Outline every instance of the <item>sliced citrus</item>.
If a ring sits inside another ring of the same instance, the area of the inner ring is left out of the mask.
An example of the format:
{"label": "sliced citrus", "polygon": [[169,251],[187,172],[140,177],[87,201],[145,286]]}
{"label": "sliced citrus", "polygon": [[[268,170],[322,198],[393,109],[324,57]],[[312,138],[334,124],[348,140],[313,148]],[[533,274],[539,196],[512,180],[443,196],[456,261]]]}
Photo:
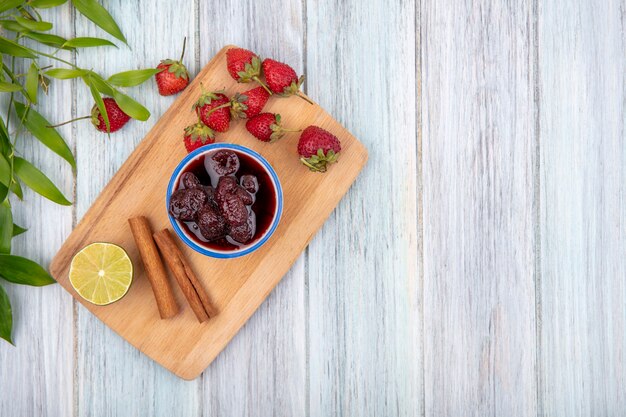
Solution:
{"label": "sliced citrus", "polygon": [[75,290],[85,299],[96,305],[106,305],[121,299],[127,292],[132,282],[133,274],[133,265],[127,253],[120,246],[110,243],[93,243],[80,250],[72,260],[69,275],[70,282]]}

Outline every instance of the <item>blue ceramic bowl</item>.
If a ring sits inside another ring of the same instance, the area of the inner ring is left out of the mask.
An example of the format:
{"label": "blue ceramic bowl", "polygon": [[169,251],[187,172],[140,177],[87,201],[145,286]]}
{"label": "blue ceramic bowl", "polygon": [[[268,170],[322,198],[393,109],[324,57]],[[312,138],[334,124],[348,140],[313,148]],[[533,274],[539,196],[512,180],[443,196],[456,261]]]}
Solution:
{"label": "blue ceramic bowl", "polygon": [[[199,253],[216,258],[235,258],[251,253],[260,247],[268,240],[275,230],[281,218],[283,205],[283,198],[282,189],[278,178],[273,168],[260,154],[246,147],[234,144],[222,143],[213,143],[215,144],[205,145],[190,153],[180,162],[174,171],[169,182],[166,195],[166,208],[169,219],[176,234],[184,243]],[[275,190],[276,200],[276,209],[271,224],[261,236],[256,236],[253,241],[236,249],[230,250],[220,250],[201,245],[195,241],[184,223],[174,218],[169,212],[169,207],[170,197],[175,190],[174,188],[179,181],[179,178],[191,162],[205,155],[223,149],[231,150],[246,154],[258,162],[268,173]]]}

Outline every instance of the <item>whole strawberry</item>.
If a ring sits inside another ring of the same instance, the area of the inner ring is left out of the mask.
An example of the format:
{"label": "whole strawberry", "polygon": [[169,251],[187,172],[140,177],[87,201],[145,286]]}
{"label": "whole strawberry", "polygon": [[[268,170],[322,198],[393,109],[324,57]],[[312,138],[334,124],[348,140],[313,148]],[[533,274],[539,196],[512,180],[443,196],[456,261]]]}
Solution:
{"label": "whole strawberry", "polygon": [[300,130],[294,130],[286,129],[281,126],[281,118],[280,114],[266,113],[260,113],[260,114],[250,119],[246,123],[246,129],[254,136],[258,139],[264,142],[274,142],[282,137],[287,132],[297,132]]}
{"label": "whole strawberry", "polygon": [[229,110],[230,104],[230,99],[224,94],[220,92],[204,92],[195,104],[193,108],[202,122],[215,131],[220,132],[225,132],[229,129],[230,121],[230,114]]}
{"label": "whole strawberry", "polygon": [[311,100],[306,97],[299,91],[302,83],[304,82],[304,74],[299,79],[294,69],[288,65],[271,59],[265,59],[262,64],[262,68],[265,78],[266,83],[271,91],[281,96],[287,97],[292,95],[296,95],[313,105]]}
{"label": "whole strawberry", "polygon": [[170,59],[162,60],[156,68],[162,70],[154,76],[157,84],[160,95],[165,96],[172,95],[184,90],[189,83],[189,75],[185,66],[182,62],[185,53],[186,37],[183,44],[183,50],[180,59],[177,61]]}
{"label": "whole strawberry", "polygon": [[269,99],[270,94],[261,87],[257,87],[250,90],[235,95],[231,101],[231,110],[230,108],[231,115],[234,119],[241,118],[239,119],[251,118],[259,114]]}
{"label": "whole strawberry", "polygon": [[300,161],[312,171],[319,172],[326,172],[328,165],[337,162],[339,153],[341,150],[340,142],[337,137],[325,130],[316,126],[310,126],[303,130],[298,143],[298,153],[300,156]]}
{"label": "whole strawberry", "polygon": [[261,60],[256,54],[249,50],[242,48],[231,48],[226,52],[227,64],[227,69],[232,78],[241,83],[248,83],[253,80],[257,82],[271,95],[271,93],[267,87],[259,78],[261,71]]}
{"label": "whole strawberry", "polygon": [[[131,118],[131,117],[122,111],[114,99],[106,96],[103,100],[110,126],[109,133],[114,132],[122,128]],[[103,117],[97,105],[94,105],[91,112],[91,120],[96,129],[102,132],[107,132],[107,128]]]}
{"label": "whole strawberry", "polygon": [[212,129],[208,127],[201,122],[194,123],[196,124],[188,126],[184,129],[184,136],[183,140],[185,147],[189,153],[202,146],[208,144],[215,143],[215,134]]}

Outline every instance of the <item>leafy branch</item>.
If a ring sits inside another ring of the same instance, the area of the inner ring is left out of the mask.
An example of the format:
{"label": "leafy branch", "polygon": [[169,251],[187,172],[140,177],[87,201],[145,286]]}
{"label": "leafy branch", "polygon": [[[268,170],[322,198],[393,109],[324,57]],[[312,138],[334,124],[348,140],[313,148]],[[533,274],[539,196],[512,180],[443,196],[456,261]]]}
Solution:
{"label": "leafy branch", "polygon": [[[136,86],[146,81],[160,71],[153,69],[132,70],[115,74],[107,78],[92,70],[84,69],[56,55],[62,49],[74,54],[80,48],[117,46],[109,40],[93,37],[77,37],[69,40],[52,33],[53,24],[42,19],[39,10],[61,6],[69,0],[2,0],[0,6],[0,94],[9,96],[5,112],[0,112],[0,279],[14,284],[40,286],[51,284],[55,282],[45,269],[32,260],[11,254],[12,239],[25,232],[24,228],[13,223],[14,202],[23,198],[23,185],[44,197],[60,205],[72,204],[46,175],[32,163],[17,155],[16,144],[22,133],[29,134],[50,150],[62,158],[75,170],[76,162],[69,146],[56,129],[35,109],[39,104],[39,92],[47,93],[53,80],[81,79],[90,92],[109,131],[110,125],[102,96],[112,97],[123,111],[134,119],[145,121],[150,117],[150,111],[119,88]],[[80,13],[112,36],[126,44],[126,39],[111,15],[95,0],[71,0],[71,5]],[[0,337],[13,344],[11,336],[13,319],[10,301],[4,288],[0,285]],[[39,63],[44,60],[54,62],[55,66],[43,66]],[[25,73],[17,73],[16,66],[27,69]]]}

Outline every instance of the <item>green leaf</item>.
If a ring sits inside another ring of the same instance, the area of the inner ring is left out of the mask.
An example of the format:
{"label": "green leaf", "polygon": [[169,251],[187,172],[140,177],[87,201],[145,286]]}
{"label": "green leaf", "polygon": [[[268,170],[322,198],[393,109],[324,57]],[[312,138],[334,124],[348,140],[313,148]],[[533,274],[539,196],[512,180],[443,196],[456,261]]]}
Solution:
{"label": "green leaf", "polygon": [[64,47],[63,46],[67,41],[66,39],[60,36],[35,32],[24,32],[24,36],[32,39],[49,46],[61,48],[70,50],[74,48]]}
{"label": "green leaf", "polygon": [[65,46],[75,48],[97,47],[100,46],[113,46],[117,48],[115,44],[105,39],[98,38],[94,37],[78,37],[73,39],[68,40],[64,45]]}
{"label": "green leaf", "polygon": [[24,159],[19,157],[14,157],[14,169],[17,176],[30,188],[39,194],[60,205],[71,205],[72,203],[66,199],[59,189],[54,185],[50,179],[38,169],[29,162]]}
{"label": "green leaf", "polygon": [[27,111],[27,107],[23,104],[16,101],[14,104],[16,112],[19,118],[24,120],[24,126],[41,142],[47,147],[64,159],[75,169],[76,165],[75,160],[69,147],[59,133],[53,128],[47,127],[51,125],[43,116],[31,108]]}
{"label": "green leaf", "polygon": [[102,98],[99,91],[93,83],[91,77],[84,77],[83,79],[87,81],[91,93],[103,119],[108,132],[110,131],[110,124],[107,112]]}
{"label": "green leaf", "polygon": [[52,29],[53,27],[52,23],[43,21],[37,21],[25,18],[20,16],[16,16],[15,19],[19,24],[25,27],[30,30],[37,31],[47,31]]}
{"label": "green leaf", "polygon": [[[6,157],[0,154],[0,182],[5,188],[9,186],[9,183],[11,175],[11,168],[9,162],[4,158]],[[14,180],[11,186],[11,191],[21,200],[23,197],[23,195],[20,183]],[[6,194],[1,194],[0,202],[4,201]]]}
{"label": "green leaf", "polygon": [[11,209],[6,201],[0,205],[0,253],[8,254],[11,250],[11,240],[13,236],[13,222]]}
{"label": "green leaf", "polygon": [[90,70],[89,75],[90,80],[88,81],[88,85],[94,85],[97,90],[101,93],[109,96],[113,96],[116,90],[106,81],[98,74]]}
{"label": "green leaf", "polygon": [[10,343],[13,344],[11,337],[12,325],[12,311],[10,301],[4,289],[0,286],[0,337]]}
{"label": "green leaf", "polygon": [[150,113],[145,107],[130,97],[116,90],[113,96],[119,107],[127,114],[133,118],[141,121],[145,121],[149,119]]}
{"label": "green leaf", "polygon": [[37,104],[37,94],[39,82],[39,70],[35,62],[32,62],[30,66],[26,77],[25,84],[25,88],[30,100],[33,104]]}
{"label": "green leaf", "polygon": [[85,70],[69,69],[55,68],[57,69],[51,69],[45,72],[45,75],[53,78],[60,79],[69,79],[81,77],[87,74],[89,71]]}
{"label": "green leaf", "polygon": [[[4,121],[2,117],[0,117],[0,154],[7,154],[11,148],[11,144],[8,131]],[[1,54],[0,57],[1,59]]]}
{"label": "green leaf", "polygon": [[7,54],[12,56],[28,58],[32,58],[33,59],[37,57],[34,52],[30,49],[16,43],[3,37],[0,37],[0,53]]}
{"label": "green leaf", "polygon": [[13,231],[12,233],[13,237],[15,237],[24,233],[28,230],[22,227],[21,227],[14,223],[12,227],[13,227]]}
{"label": "green leaf", "polygon": [[141,70],[133,70],[117,73],[108,78],[108,82],[116,86],[123,87],[131,87],[139,85],[152,77],[156,74],[162,71],[162,69],[143,69]]}
{"label": "green leaf", "polygon": [[7,198],[9,191],[9,190],[5,185],[0,183],[0,202],[4,202]]}
{"label": "green leaf", "polygon": [[0,92],[14,92],[19,91],[23,88],[20,85],[7,82],[0,82]]}
{"label": "green leaf", "polygon": [[24,3],[24,0],[5,0],[0,3],[0,13],[2,13],[8,10],[19,6]]}
{"label": "green leaf", "polygon": [[22,26],[14,20],[0,20],[0,26],[10,31],[16,32],[20,32],[19,33],[28,31],[28,29]]}
{"label": "green leaf", "polygon": [[17,256],[5,254],[0,254],[0,276],[10,282],[23,285],[42,286],[52,284],[56,282],[47,272],[47,271],[35,262],[25,258]]}
{"label": "green leaf", "polygon": [[42,9],[54,7],[59,6],[67,2],[69,0],[30,0],[29,4],[33,7]]}
{"label": "green leaf", "polygon": [[78,11],[105,31],[125,43],[127,42],[119,27],[107,10],[103,7],[95,0],[72,0],[72,3]]}

